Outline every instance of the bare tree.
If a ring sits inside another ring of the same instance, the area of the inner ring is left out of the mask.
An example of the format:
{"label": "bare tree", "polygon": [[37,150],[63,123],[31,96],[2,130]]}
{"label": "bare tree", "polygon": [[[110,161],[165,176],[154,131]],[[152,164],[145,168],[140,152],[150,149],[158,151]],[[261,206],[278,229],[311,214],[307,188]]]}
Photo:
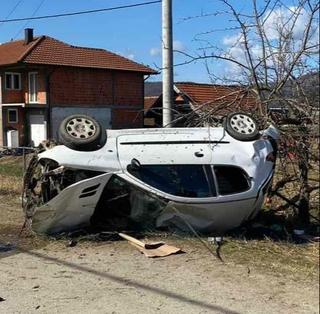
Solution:
{"label": "bare tree", "polygon": [[[286,208],[290,206],[296,211],[300,223],[304,225],[309,223],[310,193],[319,187],[310,182],[310,169],[317,167],[318,157],[317,153],[319,106],[318,90],[313,90],[313,95],[305,80],[312,77],[319,84],[319,1],[299,0],[289,6],[278,0],[269,0],[263,1],[251,0],[251,13],[243,12],[237,8],[233,0],[219,0],[226,10],[205,15],[214,17],[219,14],[227,16],[230,26],[223,30],[231,35],[225,37],[223,45],[211,44],[210,37],[216,32],[222,30],[213,30],[197,35],[196,39],[202,46],[197,54],[193,55],[180,52],[186,59],[184,63],[189,63],[198,60],[204,60],[212,82],[222,84],[235,85],[239,87],[234,98],[226,97],[212,103],[200,104],[188,116],[183,118],[187,122],[194,121],[197,115],[197,125],[216,122],[215,117],[228,108],[235,109],[235,104],[241,107],[241,97],[255,96],[256,102],[252,109],[252,113],[258,118],[261,123],[272,123],[280,129],[282,136],[280,148],[280,161],[278,165],[278,175],[271,195],[276,196],[285,202],[279,208]],[[230,70],[223,74],[218,74],[215,70],[217,64],[222,64]]]}

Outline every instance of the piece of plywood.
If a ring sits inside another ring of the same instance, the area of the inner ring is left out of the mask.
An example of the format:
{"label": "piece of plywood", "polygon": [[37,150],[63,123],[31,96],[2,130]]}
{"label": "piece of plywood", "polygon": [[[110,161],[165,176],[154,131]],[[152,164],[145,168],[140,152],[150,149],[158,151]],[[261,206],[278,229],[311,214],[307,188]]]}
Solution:
{"label": "piece of plywood", "polygon": [[125,239],[129,241],[129,243],[139,250],[143,254],[148,257],[163,257],[168,256],[173,254],[182,253],[182,249],[172,246],[168,245],[163,242],[149,243],[145,243],[135,238],[122,233],[119,233],[120,236]]}

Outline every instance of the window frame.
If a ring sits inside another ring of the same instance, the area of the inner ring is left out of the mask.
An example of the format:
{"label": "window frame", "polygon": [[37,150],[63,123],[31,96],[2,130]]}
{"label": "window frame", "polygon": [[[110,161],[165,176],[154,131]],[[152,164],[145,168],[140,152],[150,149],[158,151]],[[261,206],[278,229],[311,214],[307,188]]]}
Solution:
{"label": "window frame", "polygon": [[134,175],[130,169],[130,163],[126,168],[127,173],[136,180],[137,180],[143,184],[143,185],[147,185],[154,189],[177,198],[181,198],[185,199],[185,198],[194,200],[199,199],[206,199],[215,198],[218,196],[217,189],[215,185],[215,180],[213,172],[210,164],[149,164],[141,165],[141,167],[146,166],[199,166],[203,168],[203,174],[207,183],[208,193],[211,195],[199,197],[195,197],[180,195],[176,195],[158,188],[158,187],[155,186],[143,180],[138,176]]}
{"label": "window frame", "polygon": [[[14,108],[9,108],[11,109],[7,109],[7,119],[8,123],[18,123],[19,121],[18,113],[18,109]],[[16,116],[16,117],[15,121],[11,121],[10,118],[10,111],[13,112],[15,112]]]}
{"label": "window frame", "polygon": [[[135,180],[133,181],[139,180],[140,184],[150,186],[151,188],[161,192],[162,193],[170,195],[175,198],[179,199],[198,200],[202,199],[203,201],[208,199],[226,197],[230,197],[249,192],[253,188],[252,179],[248,174],[242,167],[230,164],[198,164],[204,167],[204,173],[206,177],[211,195],[204,197],[192,197],[175,195],[158,189],[158,188],[147,183],[140,178],[131,173],[128,168],[130,164],[126,166],[126,171],[129,176]],[[243,173],[248,184],[248,188],[245,190],[233,193],[225,194],[221,194],[219,186],[219,182],[217,177],[215,171],[214,167],[230,167],[239,169]],[[176,164],[165,164],[168,166]],[[209,170],[210,168],[210,172],[206,172]],[[178,164],[181,165],[183,164]]]}
{"label": "window frame", "polygon": [[[39,102],[38,95],[38,72],[28,72],[28,102],[31,103],[37,103]],[[34,89],[35,90],[31,91],[31,80],[32,76],[34,78],[33,81],[33,85]],[[31,96],[34,95],[35,97],[34,101]]]}
{"label": "window frame", "polygon": [[[20,90],[22,89],[21,78],[21,73],[15,72],[5,72],[4,83],[5,89],[8,90]],[[18,77],[19,87],[17,88],[14,87],[14,76],[17,75]],[[11,83],[9,88],[7,85],[7,76],[10,76],[11,78]]]}
{"label": "window frame", "polygon": [[[252,187],[252,183],[251,178],[248,174],[242,167],[234,165],[224,164],[216,164],[211,166],[212,170],[212,174],[214,178],[214,182],[216,186],[217,195],[222,197],[226,197],[239,194],[248,192]],[[215,167],[228,167],[237,168],[241,170],[244,174],[248,184],[248,189],[247,189],[243,191],[233,193],[223,194],[220,193],[219,182],[217,176],[215,172]]]}

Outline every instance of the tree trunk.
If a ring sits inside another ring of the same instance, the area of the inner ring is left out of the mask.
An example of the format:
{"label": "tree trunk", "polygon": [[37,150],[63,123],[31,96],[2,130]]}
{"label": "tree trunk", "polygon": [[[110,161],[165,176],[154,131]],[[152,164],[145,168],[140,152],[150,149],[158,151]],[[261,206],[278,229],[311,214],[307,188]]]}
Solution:
{"label": "tree trunk", "polygon": [[310,214],[309,216],[310,204],[309,199],[310,197],[308,181],[308,177],[309,155],[309,148],[307,144],[308,142],[308,136],[304,136],[299,144],[298,143],[299,149],[299,159],[298,163],[299,167],[300,185],[300,191],[298,205],[298,223],[304,226],[308,225],[310,222]]}

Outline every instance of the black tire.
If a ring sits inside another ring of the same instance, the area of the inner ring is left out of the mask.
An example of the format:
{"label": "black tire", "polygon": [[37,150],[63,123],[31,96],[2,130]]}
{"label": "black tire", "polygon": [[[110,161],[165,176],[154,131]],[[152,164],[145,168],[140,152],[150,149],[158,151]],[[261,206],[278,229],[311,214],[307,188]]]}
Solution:
{"label": "black tire", "polygon": [[234,138],[241,141],[252,141],[257,139],[260,135],[257,121],[253,117],[246,113],[239,112],[235,112],[228,115],[224,122],[224,127],[228,134]]}
{"label": "black tire", "polygon": [[76,150],[83,151],[91,151],[96,150],[100,148],[104,145],[106,139],[101,127],[98,121],[91,117],[86,115],[75,114],[67,117],[62,121],[58,130],[58,136],[61,143],[69,148]]}

